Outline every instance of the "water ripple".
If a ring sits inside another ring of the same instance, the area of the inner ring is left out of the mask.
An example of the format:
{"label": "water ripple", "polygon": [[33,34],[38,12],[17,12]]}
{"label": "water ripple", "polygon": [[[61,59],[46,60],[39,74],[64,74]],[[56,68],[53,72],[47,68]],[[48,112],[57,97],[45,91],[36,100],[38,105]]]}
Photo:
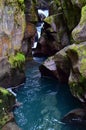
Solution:
{"label": "water ripple", "polygon": [[62,124],[62,122],[60,122],[60,119],[68,112],[72,109],[73,109],[80,105],[79,104],[77,100],[76,102],[75,100],[70,93],[70,92],[67,85],[58,83],[56,80],[47,77],[41,78],[38,69],[39,64],[33,62],[33,61],[27,65],[26,76],[27,77],[26,80],[25,84],[19,88],[15,90],[17,94],[17,100],[23,104],[18,108],[15,109],[14,113],[17,124],[20,126],[22,130],[74,130],[86,130],[86,128],[70,126]]}

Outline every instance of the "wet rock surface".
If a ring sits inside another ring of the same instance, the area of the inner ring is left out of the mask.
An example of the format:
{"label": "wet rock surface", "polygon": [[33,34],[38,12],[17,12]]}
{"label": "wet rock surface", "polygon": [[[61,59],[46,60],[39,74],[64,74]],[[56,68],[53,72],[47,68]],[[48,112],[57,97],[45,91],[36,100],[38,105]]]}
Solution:
{"label": "wet rock surface", "polygon": [[70,111],[67,115],[65,115],[61,121],[65,123],[70,124],[82,125],[86,125],[86,110],[84,109],[79,109],[81,108]]}

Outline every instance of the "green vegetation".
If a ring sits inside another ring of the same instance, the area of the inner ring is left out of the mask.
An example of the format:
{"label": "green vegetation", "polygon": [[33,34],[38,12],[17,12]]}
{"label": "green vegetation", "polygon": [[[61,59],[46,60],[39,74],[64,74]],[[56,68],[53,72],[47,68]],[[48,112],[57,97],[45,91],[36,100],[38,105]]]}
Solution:
{"label": "green vegetation", "polygon": [[70,86],[72,94],[76,96],[74,97],[78,97],[83,98],[84,95],[86,91],[86,78],[80,75],[78,81],[70,83]]}
{"label": "green vegetation", "polygon": [[15,97],[7,90],[1,87],[0,88],[0,128],[7,123],[10,119],[9,114],[9,109],[10,111],[15,102]]}
{"label": "green vegetation", "polygon": [[12,68],[15,68],[22,69],[23,65],[25,62],[25,56],[21,53],[18,52],[16,55],[11,55],[9,58],[9,63],[10,63]]}
{"label": "green vegetation", "polygon": [[[7,90],[0,87],[0,92],[4,94],[2,95],[6,95],[10,93],[7,91]],[[0,101],[1,101],[1,100],[0,99]]]}
{"label": "green vegetation", "polygon": [[81,25],[84,23],[86,23],[86,4],[82,9],[81,13],[81,17],[80,24]]}
{"label": "green vegetation", "polygon": [[25,8],[24,0],[18,0],[19,5],[22,11],[23,10],[24,12]]}
{"label": "green vegetation", "polygon": [[24,2],[24,0],[18,0],[19,3],[23,4]]}

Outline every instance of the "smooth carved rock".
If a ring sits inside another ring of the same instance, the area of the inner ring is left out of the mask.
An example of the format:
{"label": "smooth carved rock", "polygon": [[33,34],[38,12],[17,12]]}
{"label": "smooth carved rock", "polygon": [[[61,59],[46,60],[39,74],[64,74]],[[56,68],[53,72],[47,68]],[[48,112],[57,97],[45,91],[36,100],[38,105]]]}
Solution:
{"label": "smooth carved rock", "polygon": [[82,109],[78,108],[80,109],[75,109],[71,111],[63,117],[61,121],[68,124],[73,124],[86,125],[86,110],[84,109]]}
{"label": "smooth carved rock", "polygon": [[17,125],[15,122],[10,122],[6,124],[2,129],[3,130],[21,130]]}
{"label": "smooth carved rock", "polygon": [[[70,72],[70,64],[69,60],[66,55],[65,50],[68,48],[66,48],[62,50],[57,53],[53,56],[48,58],[43,64],[41,67],[40,65],[40,70],[43,76],[44,75],[51,76],[52,77],[53,75],[53,77],[57,78],[60,82],[64,82],[67,83],[68,81],[69,76]],[[44,73],[48,71],[44,71],[43,70],[43,66],[44,66],[45,69],[44,70],[46,69],[47,70],[51,71],[52,76],[50,75],[48,73]]]}
{"label": "smooth carved rock", "polygon": [[70,89],[73,95],[78,98],[81,102],[86,102],[86,85],[85,87],[86,79],[86,42],[85,42],[83,43],[82,43],[78,45],[72,45],[71,48],[70,48],[66,51],[69,58],[71,62],[71,68],[70,72],[69,81]]}
{"label": "smooth carved rock", "polygon": [[[54,55],[55,56],[50,57],[46,60],[45,61],[42,65],[41,67],[40,65],[40,70],[42,74],[42,75],[46,75],[49,76],[49,74],[45,72],[47,72],[49,70],[50,73],[51,71],[52,76],[56,77],[60,82],[64,82],[69,83],[70,89],[73,95],[74,96],[80,100],[82,102],[86,103],[86,42],[82,43],[78,45],[72,44],[74,45],[70,45],[66,47]],[[47,70],[47,71],[43,71],[43,70]],[[44,65],[44,69],[43,67]]]}

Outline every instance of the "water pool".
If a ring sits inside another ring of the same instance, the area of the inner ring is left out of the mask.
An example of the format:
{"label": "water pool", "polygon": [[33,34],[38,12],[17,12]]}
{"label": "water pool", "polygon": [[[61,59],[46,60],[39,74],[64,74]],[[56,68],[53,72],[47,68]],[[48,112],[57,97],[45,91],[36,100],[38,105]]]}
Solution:
{"label": "water pool", "polygon": [[22,105],[14,110],[14,113],[15,119],[19,127],[23,130],[86,130],[83,126],[73,126],[62,124],[61,125],[60,120],[64,115],[65,114],[71,110],[80,106],[80,104],[71,94],[69,90],[68,85],[59,83],[59,82],[55,80],[48,77],[43,77],[41,78],[38,68],[39,64],[34,62],[35,61],[32,61],[28,63],[26,67],[26,81],[24,85],[22,85],[17,89],[15,89],[15,91],[17,95],[17,100],[22,103]]}

